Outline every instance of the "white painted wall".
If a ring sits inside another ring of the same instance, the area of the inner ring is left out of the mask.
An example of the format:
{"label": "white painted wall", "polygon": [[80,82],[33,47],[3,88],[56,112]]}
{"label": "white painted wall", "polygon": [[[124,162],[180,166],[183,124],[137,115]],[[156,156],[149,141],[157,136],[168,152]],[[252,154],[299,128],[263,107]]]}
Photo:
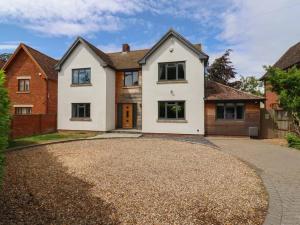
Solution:
{"label": "white painted wall", "polygon": [[[111,102],[107,101],[107,94],[113,91],[115,86],[114,81],[115,74],[107,68],[102,67],[92,51],[81,44],[79,44],[64,63],[58,75],[58,129],[65,130],[79,130],[102,131],[106,131],[113,128],[114,122],[111,115],[112,113],[114,116],[114,106],[112,106]],[[71,103],[91,103],[91,121],[70,121],[71,115]],[[72,70],[77,68],[91,68],[91,82],[92,86],[71,87],[72,79]],[[114,97],[110,100],[114,103]]]}
{"label": "white painted wall", "polygon": [[[142,68],[143,77],[142,86],[142,115],[143,119],[142,124],[142,132],[149,133],[169,133],[192,134],[204,134],[204,63],[200,61],[197,55],[175,38],[170,38],[147,59],[147,63]],[[174,61],[186,61],[186,79],[188,83],[168,84],[157,84],[158,78],[158,63],[163,62],[171,62]],[[185,114],[187,123],[163,123],[157,122],[158,116],[158,101],[162,101],[185,100]],[[173,52],[168,51],[172,48]],[[170,94],[172,90],[174,94]]]}
{"label": "white painted wall", "polygon": [[106,80],[106,113],[107,117],[106,122],[107,120],[106,126],[106,130],[110,130],[115,129],[115,90],[116,82],[115,84],[116,75],[115,71],[109,68],[106,68],[106,75],[107,73]]}

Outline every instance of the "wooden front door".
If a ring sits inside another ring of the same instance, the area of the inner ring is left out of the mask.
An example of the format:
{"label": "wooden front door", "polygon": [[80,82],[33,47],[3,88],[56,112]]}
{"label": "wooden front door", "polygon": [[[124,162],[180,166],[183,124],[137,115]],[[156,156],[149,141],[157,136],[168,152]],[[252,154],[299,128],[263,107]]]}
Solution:
{"label": "wooden front door", "polygon": [[123,104],[122,107],[122,128],[126,128],[129,129],[133,128],[133,104]]}

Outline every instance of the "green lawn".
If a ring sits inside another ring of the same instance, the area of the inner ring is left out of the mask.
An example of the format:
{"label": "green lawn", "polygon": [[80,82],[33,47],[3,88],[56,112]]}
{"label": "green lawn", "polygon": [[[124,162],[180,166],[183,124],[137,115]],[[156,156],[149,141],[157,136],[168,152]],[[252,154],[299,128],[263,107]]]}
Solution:
{"label": "green lawn", "polygon": [[96,135],[96,133],[92,132],[59,132],[57,133],[53,133],[49,134],[39,135],[11,140],[10,139],[8,148],[10,148],[22,146],[37,144],[52,142],[62,140],[67,140],[74,139],[91,137]]}

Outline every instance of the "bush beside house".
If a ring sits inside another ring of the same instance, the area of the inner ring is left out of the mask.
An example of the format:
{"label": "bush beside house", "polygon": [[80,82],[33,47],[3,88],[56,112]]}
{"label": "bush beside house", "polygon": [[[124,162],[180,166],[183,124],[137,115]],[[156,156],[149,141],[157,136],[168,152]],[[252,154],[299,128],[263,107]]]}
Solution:
{"label": "bush beside house", "polygon": [[1,184],[3,175],[4,159],[4,151],[6,148],[8,144],[9,128],[10,119],[9,112],[9,102],[7,89],[4,87],[5,79],[5,75],[3,70],[0,70],[0,186]]}

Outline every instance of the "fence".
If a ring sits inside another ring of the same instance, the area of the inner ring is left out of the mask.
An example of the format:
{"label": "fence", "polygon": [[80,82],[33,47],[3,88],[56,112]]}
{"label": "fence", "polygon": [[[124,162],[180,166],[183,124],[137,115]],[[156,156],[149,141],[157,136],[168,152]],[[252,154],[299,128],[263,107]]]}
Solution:
{"label": "fence", "polygon": [[35,114],[33,115],[14,115],[11,122],[11,138],[17,138],[35,135],[39,134],[43,134],[50,133],[56,131],[57,127],[57,115],[51,114]]}

